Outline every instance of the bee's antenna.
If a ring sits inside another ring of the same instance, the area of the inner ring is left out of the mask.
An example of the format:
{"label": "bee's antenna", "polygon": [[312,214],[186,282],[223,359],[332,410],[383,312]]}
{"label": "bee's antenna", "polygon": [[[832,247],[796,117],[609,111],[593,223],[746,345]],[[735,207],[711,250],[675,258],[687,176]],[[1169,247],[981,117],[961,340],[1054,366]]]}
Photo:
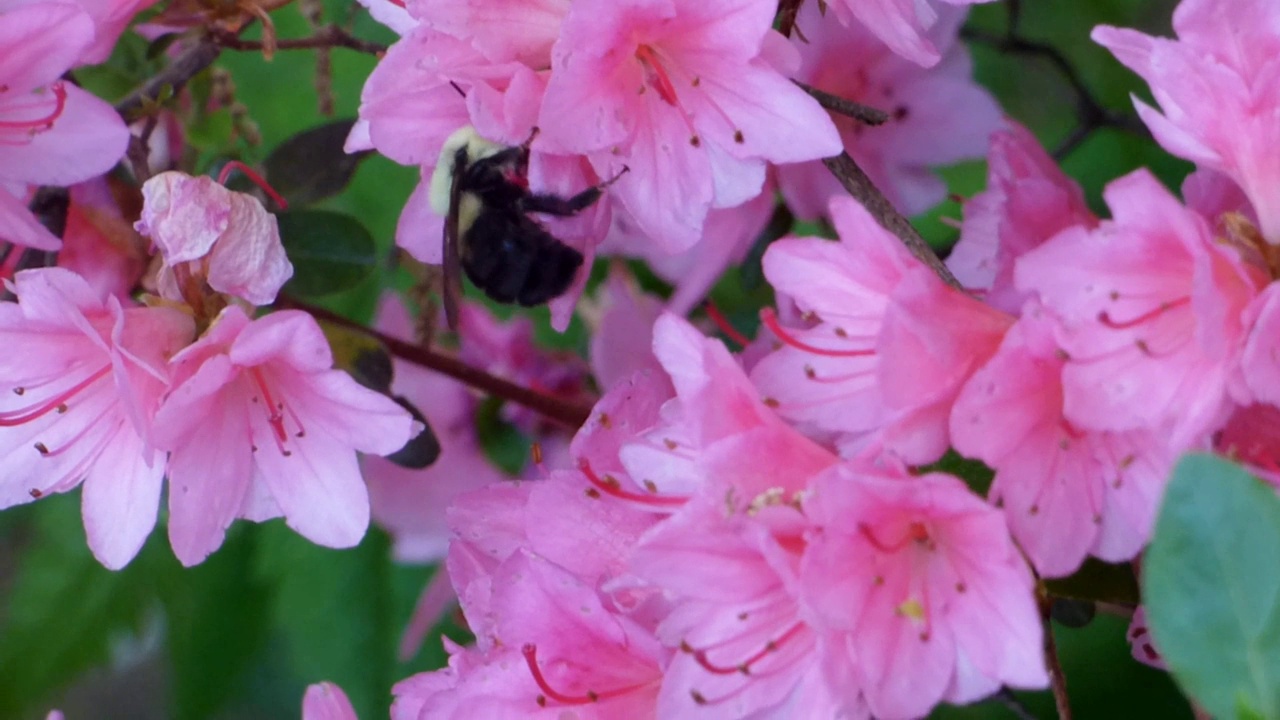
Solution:
{"label": "bee's antenna", "polygon": [[624,165],[620,171],[611,178],[598,185],[596,189],[602,190],[607,188],[616,182],[624,175],[629,172],[629,166]]}
{"label": "bee's antenna", "polygon": [[540,133],[540,128],[537,126],[533,126],[528,137],[520,146],[526,149],[530,147],[532,143]]}
{"label": "bee's antenna", "polygon": [[466,97],[465,91],[454,81],[450,80],[449,83],[458,93],[458,94],[464,98]]}

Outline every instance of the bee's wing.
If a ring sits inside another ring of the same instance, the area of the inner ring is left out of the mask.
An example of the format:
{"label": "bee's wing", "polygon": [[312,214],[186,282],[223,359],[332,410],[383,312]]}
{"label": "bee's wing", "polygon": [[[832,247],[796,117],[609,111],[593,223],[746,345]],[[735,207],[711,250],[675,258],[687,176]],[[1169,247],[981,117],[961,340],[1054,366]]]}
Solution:
{"label": "bee's wing", "polygon": [[444,225],[442,291],[444,308],[449,329],[458,330],[459,306],[462,294],[459,246],[459,211],[461,196],[461,173],[463,164],[455,161],[451,181],[449,206]]}

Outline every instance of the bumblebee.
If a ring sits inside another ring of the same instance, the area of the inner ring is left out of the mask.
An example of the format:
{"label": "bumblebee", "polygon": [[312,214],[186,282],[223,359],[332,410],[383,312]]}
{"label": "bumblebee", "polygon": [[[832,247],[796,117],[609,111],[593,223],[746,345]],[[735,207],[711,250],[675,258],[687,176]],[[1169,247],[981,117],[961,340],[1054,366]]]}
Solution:
{"label": "bumblebee", "polygon": [[461,286],[459,269],[464,270],[474,284],[497,302],[534,306],[550,301],[567,291],[584,259],[581,253],[554,237],[529,212],[565,217],[575,215],[598,201],[603,191],[622,174],[568,198],[530,191],[528,180],[529,149],[538,129],[520,146],[506,146],[483,139],[470,125],[453,132],[444,145],[429,186],[432,210],[445,217],[443,245],[444,306],[450,327],[456,329]]}

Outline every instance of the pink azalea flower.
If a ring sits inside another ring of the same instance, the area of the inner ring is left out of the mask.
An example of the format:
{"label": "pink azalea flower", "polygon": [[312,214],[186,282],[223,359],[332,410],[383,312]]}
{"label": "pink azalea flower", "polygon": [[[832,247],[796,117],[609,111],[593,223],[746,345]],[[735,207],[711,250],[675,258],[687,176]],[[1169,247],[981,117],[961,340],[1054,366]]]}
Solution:
{"label": "pink azalea flower", "polygon": [[668,646],[679,649],[664,675],[657,717],[839,717],[839,711],[859,706],[854,692],[846,709],[839,692],[825,685],[815,650],[818,639],[806,621],[796,597],[804,521],[797,507],[799,501],[788,499],[786,505],[727,517],[718,499],[696,500],[642,537],[631,562],[634,572],[672,599],[672,608],[658,628],[658,635]]}
{"label": "pink azalea flower", "polygon": [[989,495],[1004,512],[1012,534],[1041,576],[1065,576],[1075,571],[1089,554],[1114,563],[1133,558],[1149,540],[1160,496],[1175,457],[1165,440],[1149,429],[1107,433],[1076,428],[1063,415],[1062,358],[1058,355],[1048,322],[1028,314],[1011,329],[996,355],[971,377],[956,400],[951,418],[951,437],[958,453],[981,459],[997,471]]}
{"label": "pink azalea flower", "polygon": [[169,381],[165,361],[192,339],[191,319],[175,311],[158,308],[124,308],[116,298],[96,294],[83,279],[68,270],[53,268],[20,272],[11,284],[19,302],[0,304],[0,336],[7,347],[20,349],[0,357],[0,375],[6,388],[0,396],[0,460],[4,468],[0,485],[0,507],[12,506],[84,484],[82,504],[88,544],[101,563],[115,570],[134,558],[154,525],[165,468],[164,456],[154,451],[151,432],[158,402]]}
{"label": "pink azalea flower", "polygon": [[111,106],[61,78],[94,41],[94,21],[76,5],[59,2],[43,2],[22,6],[0,5],[0,57],[6,58],[0,69],[0,240],[45,250],[58,250],[60,241],[41,226],[26,208],[23,197],[28,185],[73,185],[109,171],[123,155],[128,141],[128,129]]}
{"label": "pink azalea flower", "polygon": [[630,169],[608,192],[627,209],[641,231],[674,253],[688,248],[699,240],[710,207],[733,207],[757,195],[763,186],[766,162],[798,162],[837,154],[841,146],[831,121],[814,100],[786,79],[767,59],[761,48],[776,43],[770,27],[775,5],[754,0],[645,0],[621,5],[610,0],[580,0],[571,6],[552,54],[552,70],[538,121],[544,151],[588,156],[599,177],[613,177],[625,166]]}
{"label": "pink azalea flower", "polygon": [[1246,340],[1245,310],[1268,280],[1261,269],[1243,261],[1235,248],[1217,241],[1204,219],[1180,205],[1149,173],[1139,171],[1111,183],[1104,194],[1115,218],[1092,230],[1082,227],[1069,228],[1018,261],[1015,276],[1018,289],[1036,291],[1046,308],[1060,320],[1057,341],[1068,357],[1063,373],[1065,417],[1079,428],[1110,431],[1149,429],[1166,434],[1174,448],[1187,448],[1222,423],[1229,408],[1226,388]]}
{"label": "pink azalea flower", "polygon": [[910,464],[925,464],[939,458],[948,446],[948,419],[952,401],[967,377],[993,353],[1012,318],[948,286],[915,259],[858,204],[847,197],[833,200],[830,208],[842,241],[836,244],[817,239],[784,240],[774,244],[765,255],[765,273],[777,291],[795,300],[805,326],[786,329],[766,315],[766,321],[782,346],[754,366],[751,377],[780,415],[798,423],[807,434],[837,446],[844,455],[854,455],[873,442],[882,443]]}
{"label": "pink azalea flower", "polygon": [[1000,513],[972,494],[956,477],[935,473],[912,477],[902,471],[842,464],[816,479],[803,503],[806,514],[819,529],[811,533],[800,571],[800,584],[814,631],[824,640],[823,664],[827,682],[847,695],[860,689],[873,716],[886,719],[924,717],[938,702],[966,703],[985,696],[1002,686],[1036,688],[1048,686],[1042,646],[1042,627],[1036,606],[1033,577],[1011,541]]}
{"label": "pink azalea flower", "polygon": [[888,420],[876,372],[879,362],[875,349],[891,292],[918,263],[899,241],[881,228],[857,202],[845,197],[831,200],[830,213],[841,240],[837,244],[813,238],[785,238],[772,244],[762,260],[765,276],[778,293],[793,301],[805,325],[777,330],[782,346],[756,362],[750,377],[776,411],[811,436],[840,440],[840,445],[857,446]]}
{"label": "pink azalea flower", "polygon": [[[957,14],[963,22],[963,12],[925,0],[835,0],[831,3],[838,19],[847,24],[855,20],[863,25],[898,55],[922,66],[934,66],[946,54],[946,48],[936,47],[937,38],[929,31]],[[942,0],[952,5],[968,5],[991,0]]]}
{"label": "pink azalea flower", "polygon": [[[143,210],[135,229],[154,240],[167,266],[158,279],[162,297],[183,301],[185,284],[200,277],[214,290],[239,297],[255,305],[266,305],[273,302],[279,289],[292,276],[293,268],[285,254],[275,218],[253,196],[228,190],[208,176],[193,177],[179,172],[165,172],[154,176],[143,185]],[[177,269],[178,264],[187,264],[182,272]]]}
{"label": "pink azalea flower", "polygon": [[302,720],[359,720],[348,698],[339,686],[328,682],[323,682],[308,686],[303,699],[302,708]]}
{"label": "pink azalea flower", "polygon": [[[252,322],[238,306],[228,306],[202,338],[173,359],[174,385],[157,414],[156,443],[170,451],[169,535],[175,553],[184,566],[199,563],[221,544],[227,528],[235,517],[283,514],[289,526],[314,542],[331,547],[352,547],[363,537],[369,520],[369,499],[357,465],[355,450],[385,455],[401,448],[414,433],[412,417],[387,397],[361,387],[344,372],[332,369],[332,352],[317,323],[306,313],[282,310]],[[271,498],[250,513],[255,493]]]}
{"label": "pink azalea flower", "polygon": [[[946,198],[946,185],[931,168],[983,157],[989,135],[1000,124],[1001,112],[991,95],[974,81],[968,53],[957,37],[965,12],[949,8],[929,34],[941,49],[943,62],[927,70],[901,57],[860,25],[844,25],[820,14],[818,2],[806,2],[797,17],[797,27],[806,40],[795,37],[791,41],[802,59],[796,78],[824,91],[887,111],[892,117],[882,125],[874,128],[842,115],[831,115],[844,148],[899,210],[910,216],[924,211]],[[779,186],[796,217],[813,220],[825,214],[831,198],[848,194],[820,161],[779,166]],[[853,6],[864,8],[885,3],[859,1]],[[838,14],[844,4],[832,3]]]}
{"label": "pink azalea flower", "polygon": [[[468,651],[453,647],[450,668],[403,681],[392,690],[397,696],[391,713],[394,720],[450,718],[560,718],[568,711],[585,720],[624,717],[652,717],[662,669],[667,655],[648,631],[603,600],[595,588],[561,566],[521,549],[499,564],[492,575],[491,610],[497,622],[492,627],[498,641]],[[473,611],[464,594],[464,608],[471,619]]]}
{"label": "pink azalea flower", "polygon": [[947,265],[968,290],[980,290],[984,302],[1008,313],[1018,314],[1029,295],[1014,288],[1013,269],[1017,259],[1066,228],[1079,225],[1089,228],[1096,226],[1097,220],[1087,207],[1080,187],[1063,173],[1031,133],[1010,120],[1005,128],[992,135],[988,166],[988,188],[964,203],[964,222],[960,239],[947,259]]}
{"label": "pink azalea flower", "polygon": [[1270,150],[1280,144],[1280,125],[1274,120],[1280,109],[1280,84],[1275,80],[1280,64],[1280,6],[1269,0],[1183,0],[1174,13],[1173,26],[1178,36],[1177,41],[1148,36],[1136,31],[1099,25],[1091,36],[1149,83],[1161,112],[1136,99],[1135,106],[1159,143],[1171,153],[1208,168],[1221,171],[1240,184],[1258,211],[1264,236],[1272,243],[1280,243],[1280,159]]}

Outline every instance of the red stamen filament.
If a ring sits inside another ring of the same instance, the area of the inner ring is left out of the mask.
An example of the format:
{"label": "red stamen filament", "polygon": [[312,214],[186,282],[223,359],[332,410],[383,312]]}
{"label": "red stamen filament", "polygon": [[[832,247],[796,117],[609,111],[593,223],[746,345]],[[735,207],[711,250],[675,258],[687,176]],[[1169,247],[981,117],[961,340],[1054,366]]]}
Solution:
{"label": "red stamen filament", "polygon": [[869,356],[875,355],[875,349],[863,350],[836,350],[818,347],[799,340],[781,326],[772,308],[763,308],[760,314],[762,323],[782,341],[786,344],[816,355],[835,357],[846,357]]}
{"label": "red stamen filament", "polygon": [[857,527],[859,531],[869,543],[878,550],[885,553],[895,553],[913,542],[923,543],[929,540],[929,533],[924,524],[919,522],[911,522],[908,527],[907,531],[901,539],[893,543],[887,544],[877,538],[871,528],[865,523],[859,523]]}
{"label": "red stamen filament", "polygon": [[65,109],[67,97],[67,93],[63,83],[59,81],[54,83],[49,86],[55,100],[55,107],[45,116],[29,120],[9,121],[0,121],[0,129],[30,130],[37,132],[50,129],[55,121],[61,116]]}
{"label": "red stamen filament", "polygon": [[110,372],[110,365],[104,367],[71,388],[41,404],[18,410],[6,412],[0,412],[0,427],[11,427],[21,425],[37,419],[54,410],[65,411],[67,401]]}
{"label": "red stamen filament", "polygon": [[678,99],[672,82],[655,51],[647,45],[640,45],[635,52],[635,57],[639,61],[645,72],[647,83],[658,91],[659,95],[664,101],[673,106],[678,106]]}
{"label": "red stamen filament", "polygon": [[564,705],[585,705],[622,696],[644,686],[644,683],[599,693],[588,690],[585,695],[579,696],[566,695],[552,688],[538,666],[536,656],[536,644],[528,643],[521,647],[521,652],[535,682],[546,698]]}
{"label": "red stamen filament", "polygon": [[1113,320],[1107,311],[1101,312],[1098,317],[1099,322],[1112,329],[1129,329],[1142,324],[1170,310],[1189,304],[1192,299],[1188,296],[1174,301],[1161,303],[1154,309],[1129,320],[1121,321]]}
{"label": "red stamen filament", "polygon": [[235,160],[230,160],[223,167],[219,174],[218,183],[225,185],[232,170],[238,170],[264,191],[273,202],[282,210],[286,210],[288,205],[284,198],[260,175],[241,161]]}
{"label": "red stamen filament", "polygon": [[277,444],[281,452],[287,456],[292,453],[284,447],[289,437],[284,426],[283,403],[278,404],[273,398],[264,376],[260,368],[256,367],[249,371],[261,394],[268,413],[268,422],[272,429]]}
{"label": "red stamen filament", "polygon": [[707,301],[704,307],[708,318],[712,320],[723,334],[741,347],[745,347],[750,344],[750,340],[733,326],[713,302]]}
{"label": "red stamen filament", "polygon": [[731,667],[717,665],[709,661],[706,656],[706,649],[693,651],[694,658],[699,665],[710,672],[717,674],[732,674],[737,673],[750,674],[750,670],[753,665],[776,651],[780,647],[800,633],[804,628],[804,623],[796,623],[775,640],[771,640],[761,649],[739,664]]}
{"label": "red stamen filament", "polygon": [[579,463],[580,470],[591,484],[604,493],[623,499],[659,506],[676,506],[683,505],[687,499],[683,497],[671,497],[634,493],[622,489],[617,481],[611,478],[607,481],[600,478],[593,470],[587,460],[581,459]]}

